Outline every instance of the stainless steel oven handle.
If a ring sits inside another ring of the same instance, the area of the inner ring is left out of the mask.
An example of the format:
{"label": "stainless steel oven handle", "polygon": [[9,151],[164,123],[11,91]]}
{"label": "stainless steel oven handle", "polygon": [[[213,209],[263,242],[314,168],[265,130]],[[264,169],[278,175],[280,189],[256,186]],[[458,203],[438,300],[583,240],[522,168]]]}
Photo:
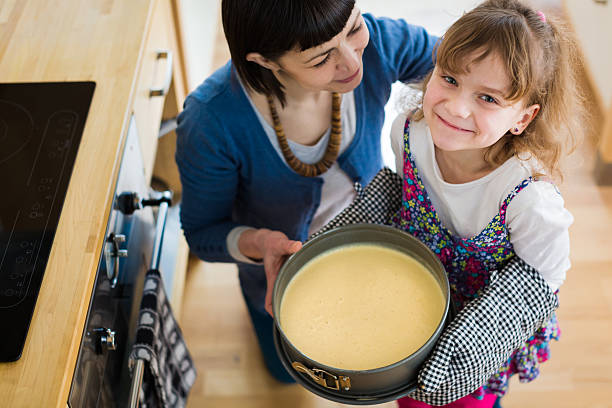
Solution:
{"label": "stainless steel oven handle", "polygon": [[139,398],[140,390],[144,373],[144,360],[140,359],[137,359],[133,371],[133,376],[131,385],[130,389],[129,402],[128,408],[138,408],[139,404]]}
{"label": "stainless steel oven handle", "polygon": [[[161,194],[169,200],[167,201],[162,201],[159,205],[158,213],[157,217],[156,226],[155,238],[152,255],[150,266],[150,269],[158,269],[159,265],[165,229],[167,215],[168,211],[169,203],[172,197],[171,192],[167,191]],[[147,202],[144,199],[143,202]]]}
{"label": "stainless steel oven handle", "polygon": [[[156,223],[156,227],[155,238],[150,266],[150,269],[158,269],[159,265],[167,215],[169,204],[173,195],[170,191],[162,192],[162,199],[159,205],[158,213]],[[139,404],[139,396],[143,378],[145,361],[141,359],[135,359],[132,380],[130,388],[129,401],[128,408],[138,408]],[[143,200],[143,203],[146,203],[150,200]]]}

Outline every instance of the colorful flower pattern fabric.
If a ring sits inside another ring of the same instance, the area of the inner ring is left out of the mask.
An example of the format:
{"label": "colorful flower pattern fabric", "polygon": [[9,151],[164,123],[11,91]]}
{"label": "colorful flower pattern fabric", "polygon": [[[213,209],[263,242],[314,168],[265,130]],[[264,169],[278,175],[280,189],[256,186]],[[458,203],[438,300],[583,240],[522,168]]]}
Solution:
{"label": "colorful flower pattern fabric", "polygon": [[[512,199],[524,188],[535,180],[531,177],[523,181],[505,198],[498,213],[480,233],[470,238],[462,238],[451,233],[441,222],[428,196],[410,152],[409,137],[409,118],[404,126],[404,167],[402,205],[398,213],[392,218],[392,224],[410,233],[428,246],[438,257],[446,269],[450,284],[452,301],[458,312],[469,301],[479,296],[482,290],[488,285],[491,271],[501,269],[505,263],[515,255],[505,222],[507,208]],[[560,330],[555,316],[550,320],[521,347],[514,352],[503,367],[482,387],[475,392],[473,396],[482,398],[486,392],[504,395],[508,388],[509,377],[517,373],[521,382],[533,381],[539,374],[539,364],[547,360],[549,355],[549,342],[553,339],[557,340],[560,335]]]}

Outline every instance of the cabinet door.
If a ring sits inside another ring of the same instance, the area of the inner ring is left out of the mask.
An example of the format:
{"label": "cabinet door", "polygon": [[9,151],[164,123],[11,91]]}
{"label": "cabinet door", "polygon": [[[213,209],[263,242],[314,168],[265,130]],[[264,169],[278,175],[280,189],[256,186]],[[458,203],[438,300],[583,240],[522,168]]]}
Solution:
{"label": "cabinet door", "polygon": [[157,141],[166,95],[171,85],[173,72],[173,62],[175,58],[175,53],[172,46],[172,40],[174,33],[172,23],[172,18],[169,14],[168,0],[158,0],[154,2],[153,13],[150,23],[142,57],[134,101],[133,109],[143,155],[144,170],[147,182],[150,182],[156,154]]}

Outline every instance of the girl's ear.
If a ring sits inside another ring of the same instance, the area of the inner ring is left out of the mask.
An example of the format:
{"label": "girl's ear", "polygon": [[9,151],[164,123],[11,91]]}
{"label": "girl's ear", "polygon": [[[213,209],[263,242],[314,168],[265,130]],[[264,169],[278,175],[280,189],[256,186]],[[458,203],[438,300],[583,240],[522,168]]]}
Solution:
{"label": "girl's ear", "polygon": [[251,52],[246,55],[246,60],[257,64],[263,67],[272,71],[276,71],[280,70],[280,66],[275,62],[263,56],[259,53],[255,52]]}
{"label": "girl's ear", "polygon": [[523,112],[521,118],[510,131],[512,134],[517,135],[521,134],[524,130],[529,124],[537,115],[540,109],[540,104],[535,104],[526,108]]}

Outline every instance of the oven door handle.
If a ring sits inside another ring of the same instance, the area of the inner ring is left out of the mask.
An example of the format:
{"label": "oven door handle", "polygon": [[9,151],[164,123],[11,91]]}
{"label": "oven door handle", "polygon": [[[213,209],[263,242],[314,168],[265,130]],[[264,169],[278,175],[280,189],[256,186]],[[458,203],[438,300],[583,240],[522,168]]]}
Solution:
{"label": "oven door handle", "polygon": [[130,389],[129,401],[128,408],[138,408],[139,404],[140,388],[141,390],[143,375],[144,377],[144,365],[145,361],[141,359],[135,359],[135,365],[133,371],[133,375],[131,384]]}
{"label": "oven door handle", "polygon": [[[172,194],[169,190],[162,194],[161,200],[143,200],[143,205],[159,205],[158,213],[156,223],[155,239],[150,266],[150,269],[158,270],[159,265],[163,240],[169,204],[171,202]],[[139,402],[140,391],[144,374],[145,360],[141,359],[135,359],[132,379],[130,387],[129,401],[128,408],[138,408]]]}

